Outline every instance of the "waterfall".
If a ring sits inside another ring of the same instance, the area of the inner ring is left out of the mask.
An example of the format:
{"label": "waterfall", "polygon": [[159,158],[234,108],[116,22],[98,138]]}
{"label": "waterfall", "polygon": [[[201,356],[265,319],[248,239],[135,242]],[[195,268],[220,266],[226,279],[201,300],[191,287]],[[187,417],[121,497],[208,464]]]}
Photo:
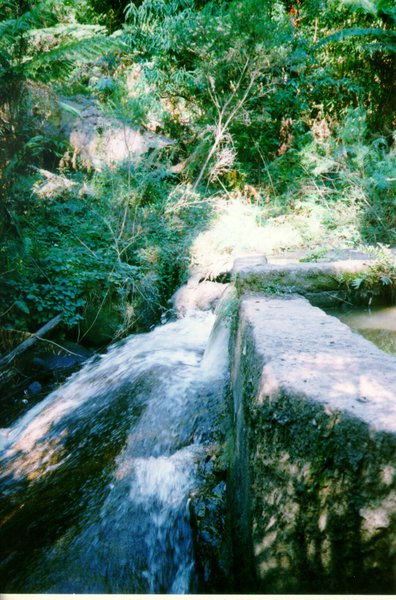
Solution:
{"label": "waterfall", "polygon": [[189,516],[189,497],[196,484],[198,462],[204,452],[213,411],[222,402],[227,365],[228,330],[223,323],[214,326],[215,318],[211,312],[194,312],[177,321],[165,324],[146,334],[134,335],[110,348],[106,355],[92,361],[13,425],[7,433],[2,452],[0,481],[2,500],[0,511],[1,529],[0,590],[9,592],[46,593],[190,593],[196,591],[193,542]]}

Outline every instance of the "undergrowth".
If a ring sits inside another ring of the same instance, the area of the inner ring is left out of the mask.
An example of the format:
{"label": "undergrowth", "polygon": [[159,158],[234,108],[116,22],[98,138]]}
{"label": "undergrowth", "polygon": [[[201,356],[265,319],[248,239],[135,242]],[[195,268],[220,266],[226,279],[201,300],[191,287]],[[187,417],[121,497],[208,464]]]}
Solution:
{"label": "undergrowth", "polygon": [[[0,7],[0,137],[0,198],[1,267],[0,316],[3,327],[30,330],[62,311],[64,328],[80,340],[106,330],[106,339],[147,328],[157,321],[175,287],[187,277],[188,270],[224,257],[226,263],[238,253],[280,253],[299,250],[319,254],[325,248],[351,248],[364,244],[395,244],[396,150],[394,110],[395,10],[390,0],[329,0],[320,4],[315,1],[251,0],[146,0],[123,3],[89,0],[79,3],[42,0],[36,6],[28,0],[11,0]],[[77,118],[66,96],[83,95],[101,109],[104,119],[110,118],[130,127],[173,138],[172,146],[96,173],[81,163],[64,159],[74,151],[61,133],[66,118]],[[50,169],[94,190],[89,194],[67,191],[54,198],[40,198],[34,191],[38,168]],[[226,224],[202,233],[214,213]]]}
{"label": "undergrowth", "polygon": [[[1,250],[3,262],[7,277],[0,291],[1,304],[5,309],[1,319],[6,328],[36,328],[55,314],[62,313],[64,327],[76,330],[78,339],[107,340],[125,335],[128,331],[147,329],[167,307],[167,300],[173,291],[182,281],[188,267],[188,249],[192,238],[210,215],[210,210],[198,212],[195,206],[188,203],[174,211],[168,198],[172,187],[164,179],[162,170],[140,164],[132,171],[131,167],[95,174],[89,182],[93,192],[83,197],[72,193],[51,200],[38,197],[29,198],[28,209],[12,221],[14,227],[24,234],[17,238],[9,237]],[[7,306],[10,298],[16,299]]]}

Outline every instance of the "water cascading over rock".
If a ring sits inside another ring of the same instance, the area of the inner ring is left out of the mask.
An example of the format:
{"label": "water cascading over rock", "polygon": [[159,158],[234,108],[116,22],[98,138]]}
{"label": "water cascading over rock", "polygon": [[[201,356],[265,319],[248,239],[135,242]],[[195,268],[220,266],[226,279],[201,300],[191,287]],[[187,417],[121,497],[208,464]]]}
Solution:
{"label": "water cascading over rock", "polygon": [[184,593],[195,591],[198,586],[189,511],[189,497],[196,484],[198,462],[204,453],[213,413],[221,409],[227,365],[227,329],[221,324],[217,326],[205,354],[215,318],[211,312],[193,312],[181,320],[156,328],[150,333],[133,336],[113,347],[98,361],[93,360],[63,386],[36,406],[10,428],[5,440],[1,467],[2,509],[2,562],[0,566],[1,589],[10,592],[112,593]]}

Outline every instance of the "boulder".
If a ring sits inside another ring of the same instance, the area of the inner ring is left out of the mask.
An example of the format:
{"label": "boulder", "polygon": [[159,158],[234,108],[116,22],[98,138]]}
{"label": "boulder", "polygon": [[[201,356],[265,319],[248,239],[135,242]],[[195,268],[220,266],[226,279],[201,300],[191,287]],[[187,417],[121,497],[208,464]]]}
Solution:
{"label": "boulder", "polygon": [[175,293],[171,299],[172,304],[175,311],[178,316],[184,316],[187,312],[197,310],[207,311],[215,308],[216,305],[227,287],[227,284],[210,281],[204,281],[200,282],[197,278],[192,278],[187,284],[183,286]]}
{"label": "boulder", "polygon": [[[90,357],[92,356],[92,352],[86,348],[74,342],[63,341],[57,346],[50,349],[57,349],[50,352],[34,352],[30,353],[30,364],[44,374],[52,376],[57,376],[65,374],[74,370],[77,368]],[[38,393],[37,386],[33,393]],[[38,382],[33,382],[32,387]]]}
{"label": "boulder", "polygon": [[88,195],[88,188],[86,185],[85,187],[61,175],[59,175],[43,169],[37,169],[42,179],[34,184],[33,189],[36,195],[40,198],[53,199],[62,196],[63,198],[72,194],[82,195],[86,191]]}
{"label": "boulder", "polygon": [[136,162],[141,156],[150,150],[163,148],[174,143],[171,139],[161,135],[135,128],[113,117],[104,114],[98,102],[92,98],[80,96],[69,98],[63,98],[63,105],[67,104],[72,110],[63,112],[61,130],[63,135],[70,143],[72,150],[71,162],[75,167],[77,158],[85,168],[100,171],[107,167],[113,167],[126,161]]}

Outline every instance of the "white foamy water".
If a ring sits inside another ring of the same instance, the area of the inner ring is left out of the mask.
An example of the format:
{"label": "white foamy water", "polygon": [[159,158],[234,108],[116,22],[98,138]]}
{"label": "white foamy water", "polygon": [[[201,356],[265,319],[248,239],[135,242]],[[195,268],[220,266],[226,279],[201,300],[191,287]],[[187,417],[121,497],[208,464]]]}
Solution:
{"label": "white foamy water", "polygon": [[[194,555],[189,512],[189,496],[196,483],[197,462],[202,455],[208,425],[223,396],[227,364],[228,329],[220,325],[211,333],[215,319],[212,314],[198,312],[162,326],[147,334],[133,336],[112,348],[96,362],[92,362],[20,419],[6,432],[2,463],[3,485],[11,504],[8,514],[4,508],[9,530],[15,542],[10,543],[10,560],[6,572],[0,574],[9,584],[2,588],[9,591],[75,593],[187,593],[195,590]],[[23,518],[26,505],[29,522],[37,520],[38,533],[33,539],[26,530]],[[16,514],[12,507],[19,503],[23,508]],[[40,534],[47,538],[45,542],[40,541]]]}

